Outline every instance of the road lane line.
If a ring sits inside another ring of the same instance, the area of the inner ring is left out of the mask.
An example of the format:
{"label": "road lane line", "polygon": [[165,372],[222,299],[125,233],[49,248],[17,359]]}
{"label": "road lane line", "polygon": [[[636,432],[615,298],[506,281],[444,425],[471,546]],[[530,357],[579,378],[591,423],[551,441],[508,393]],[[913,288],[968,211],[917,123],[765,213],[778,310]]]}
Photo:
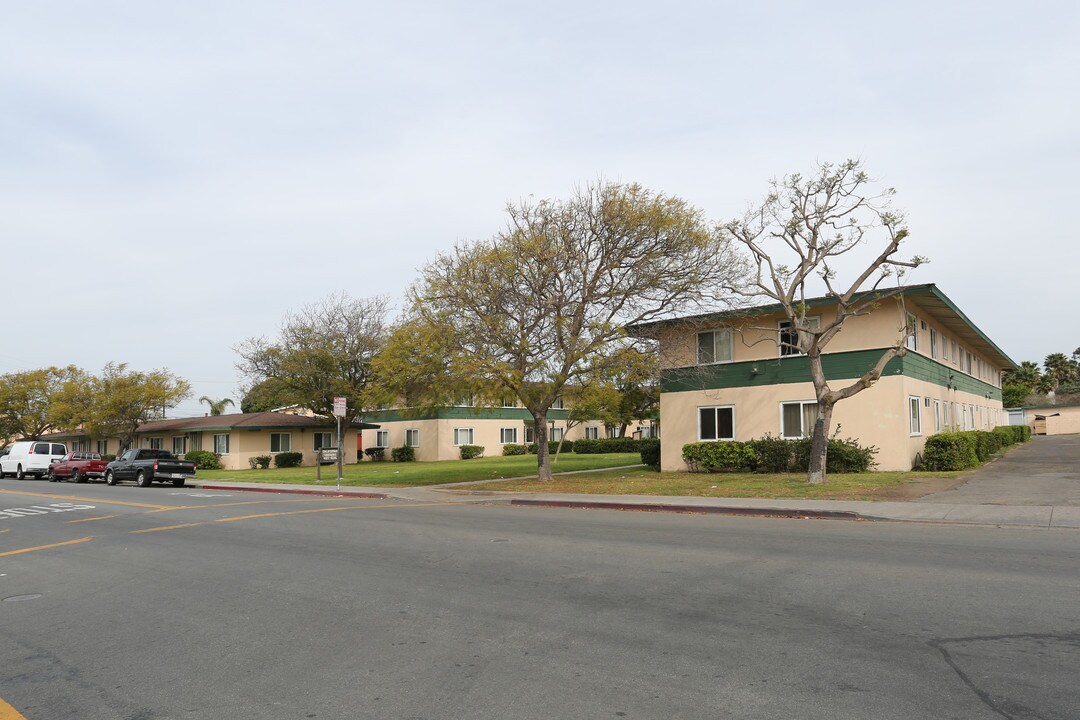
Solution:
{"label": "road lane line", "polygon": [[70,524],[81,523],[99,520],[108,519],[116,517],[115,515],[109,515],[107,516],[101,516],[70,521],[66,521],[66,524]]}
{"label": "road lane line", "polygon": [[25,716],[21,714],[13,707],[7,703],[2,699],[0,699],[0,720],[26,720]]}
{"label": "road lane line", "polygon": [[326,498],[305,498],[299,499],[260,500],[254,501],[243,501],[224,503],[213,503],[201,505],[171,506],[163,507],[156,509],[150,510],[145,514],[152,514],[176,510],[203,509],[213,509],[223,507],[246,505],[278,503],[298,503],[325,502]]}
{"label": "road lane line", "polygon": [[207,524],[202,522],[197,522],[195,523],[190,523],[167,526],[158,527],[139,530],[129,531],[129,534],[135,534],[146,533],[179,529]]}
{"label": "road lane line", "polygon": [[142,503],[127,501],[106,500],[97,498],[91,498],[75,496],[57,495],[24,491],[17,491],[4,489],[0,489],[0,493],[14,494],[65,500],[76,500],[89,503],[108,504],[137,507],[161,509],[170,507],[157,504]]}
{"label": "road lane line", "polygon": [[215,522],[228,522],[269,517],[276,517],[311,513],[369,509],[413,507],[424,507],[450,505],[455,505],[455,503],[442,502],[438,503],[414,503],[387,505],[370,505],[346,507],[334,507],[292,511],[285,511],[273,513],[266,513],[217,519]]}
{"label": "road lane line", "polygon": [[0,529],[0,534],[7,532],[8,532],[12,529],[11,528],[7,528],[5,529]]}
{"label": "road lane line", "polygon": [[[93,539],[93,536],[88,536],[80,539],[45,545],[3,552],[0,552],[0,557],[8,556],[35,551],[70,545],[86,542]],[[0,714],[0,720],[4,717]]]}

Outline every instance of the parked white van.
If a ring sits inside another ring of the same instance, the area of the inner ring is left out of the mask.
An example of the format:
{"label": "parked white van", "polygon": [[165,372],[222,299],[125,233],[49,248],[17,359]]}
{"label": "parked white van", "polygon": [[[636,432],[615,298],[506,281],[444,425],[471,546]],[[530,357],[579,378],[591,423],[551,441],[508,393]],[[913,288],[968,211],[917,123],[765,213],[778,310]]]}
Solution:
{"label": "parked white van", "polygon": [[13,444],[8,454],[0,458],[0,478],[12,475],[21,480],[30,475],[39,478],[47,475],[50,464],[60,461],[67,453],[67,448],[65,444],[42,441],[21,441]]}

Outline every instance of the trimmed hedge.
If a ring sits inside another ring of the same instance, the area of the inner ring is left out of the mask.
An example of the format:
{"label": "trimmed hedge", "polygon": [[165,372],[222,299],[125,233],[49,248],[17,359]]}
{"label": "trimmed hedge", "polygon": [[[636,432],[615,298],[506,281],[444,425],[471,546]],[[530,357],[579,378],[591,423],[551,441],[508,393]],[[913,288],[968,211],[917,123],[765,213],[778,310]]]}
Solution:
{"label": "trimmed hedge", "polygon": [[282,452],[274,455],[274,466],[280,468],[285,468],[298,467],[302,463],[303,455],[301,452]]}
{"label": "trimmed hedge", "polygon": [[184,459],[196,463],[196,470],[218,470],[223,468],[219,457],[214,452],[198,450],[192,450],[185,454]]}
{"label": "trimmed hedge", "polygon": [[503,456],[519,456],[528,454],[528,446],[521,444],[515,444],[511,443],[502,445],[502,452]]}
{"label": "trimmed hedge", "polygon": [[257,456],[253,456],[248,459],[249,465],[251,469],[268,469],[271,463],[271,455],[259,455]]}
{"label": "trimmed hedge", "polygon": [[460,459],[465,460],[483,456],[485,448],[483,446],[473,445],[462,445],[460,448]]}
{"label": "trimmed hedge", "polygon": [[980,431],[976,430],[939,433],[927,438],[923,454],[922,469],[933,471],[954,471],[972,468],[988,460],[995,454],[1013,444],[1027,442],[1031,435],[1031,428],[1025,424],[1017,426],[1000,426],[991,431]]}
{"label": "trimmed hedge", "polygon": [[661,458],[660,443],[660,439],[646,439],[641,442],[640,455],[642,463],[650,467],[659,467]]}
{"label": "trimmed hedge", "polygon": [[391,457],[394,462],[410,462],[415,461],[415,448],[408,446],[400,446],[402,447],[393,448],[391,452]]}
{"label": "trimmed hedge", "polygon": [[[731,472],[740,470],[768,473],[808,472],[812,442],[811,438],[785,439],[768,435],[764,437],[744,442],[702,442],[683,445],[683,458],[692,472]],[[828,441],[826,471],[837,473],[856,473],[867,472],[876,465],[874,457],[879,450],[873,446],[863,447],[854,440],[833,438]]]}
{"label": "trimmed hedge", "polygon": [[620,438],[580,439],[574,442],[574,453],[579,454],[624,453],[637,453],[641,451],[643,440],[630,437]]}

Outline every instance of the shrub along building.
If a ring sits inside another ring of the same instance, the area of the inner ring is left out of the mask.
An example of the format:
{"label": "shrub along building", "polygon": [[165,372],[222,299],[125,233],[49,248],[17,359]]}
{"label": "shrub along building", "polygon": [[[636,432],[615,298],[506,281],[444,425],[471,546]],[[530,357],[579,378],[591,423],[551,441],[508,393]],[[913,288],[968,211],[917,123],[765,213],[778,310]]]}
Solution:
{"label": "shrub along building", "polygon": [[[273,412],[259,412],[149,421],[139,426],[132,446],[138,448],[154,448],[167,450],[179,456],[194,450],[210,451],[218,455],[225,469],[249,469],[249,458],[264,455],[275,455],[286,452],[300,452],[303,456],[302,465],[314,465],[319,450],[337,447],[337,428],[335,423],[324,418]],[[117,438],[93,438],[84,433],[51,434],[50,439],[66,442],[71,450],[95,451],[103,454],[118,454],[120,442]],[[355,462],[357,458],[358,432],[363,429],[377,430],[377,424],[343,423],[343,461]]]}
{"label": "shrub along building", "polygon": [[[394,409],[378,410],[364,414],[364,420],[379,424],[379,430],[364,434],[365,448],[393,448],[407,446],[414,448],[416,461],[448,460],[461,458],[461,446],[482,445],[486,456],[502,455],[504,445],[528,445],[534,442],[533,417],[517,403],[509,401],[500,407],[476,407],[466,402],[456,406],[421,410]],[[562,401],[558,401],[548,413],[550,450],[554,453],[560,440],[596,439],[616,436],[617,429],[605,427],[600,420],[589,420],[567,427],[568,411]],[[635,437],[657,437],[656,423],[644,419],[627,430]]]}
{"label": "shrub along building", "polygon": [[[989,429],[1007,423],[1001,400],[1001,372],[1018,366],[933,284],[906,287],[902,300],[887,297],[869,314],[850,318],[822,354],[825,375],[833,388],[855,380],[871,369],[884,352],[905,337],[905,325],[912,330],[906,341],[906,353],[891,360],[875,385],[835,405],[831,435],[854,439],[864,446],[876,446],[878,470],[908,470],[918,463],[927,435],[949,429]],[[746,440],[764,437],[799,438],[811,435],[818,410],[807,358],[797,352],[790,324],[777,304],[743,309],[668,320],[630,327],[632,334],[658,339],[662,360],[660,419],[664,429],[661,445],[663,470],[687,470],[681,450],[688,442]],[[836,313],[836,301],[826,297],[807,300],[808,315],[827,323]]]}

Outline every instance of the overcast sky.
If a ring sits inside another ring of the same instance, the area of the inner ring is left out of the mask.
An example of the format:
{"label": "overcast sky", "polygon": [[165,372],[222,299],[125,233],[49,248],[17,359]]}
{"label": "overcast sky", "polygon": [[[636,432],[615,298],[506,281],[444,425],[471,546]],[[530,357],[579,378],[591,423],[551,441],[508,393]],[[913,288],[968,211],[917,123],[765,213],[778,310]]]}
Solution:
{"label": "overcast sky", "polygon": [[[233,347],[246,337],[274,333],[285,313],[335,291],[400,298],[419,266],[455,241],[488,237],[503,226],[507,200],[560,196],[596,178],[635,182],[688,199],[717,221],[732,218],[764,194],[768,178],[854,155],[897,194],[913,234],[905,250],[932,259],[912,280],[935,283],[1017,362],[1080,346],[1080,254],[1076,216],[1080,176],[1080,3],[849,2],[399,2],[67,2],[0,0],[0,284],[3,301],[0,372],[73,363],[94,371],[113,359],[139,369],[166,367],[194,382],[194,395],[240,398]],[[193,398],[173,414],[204,412]]]}

